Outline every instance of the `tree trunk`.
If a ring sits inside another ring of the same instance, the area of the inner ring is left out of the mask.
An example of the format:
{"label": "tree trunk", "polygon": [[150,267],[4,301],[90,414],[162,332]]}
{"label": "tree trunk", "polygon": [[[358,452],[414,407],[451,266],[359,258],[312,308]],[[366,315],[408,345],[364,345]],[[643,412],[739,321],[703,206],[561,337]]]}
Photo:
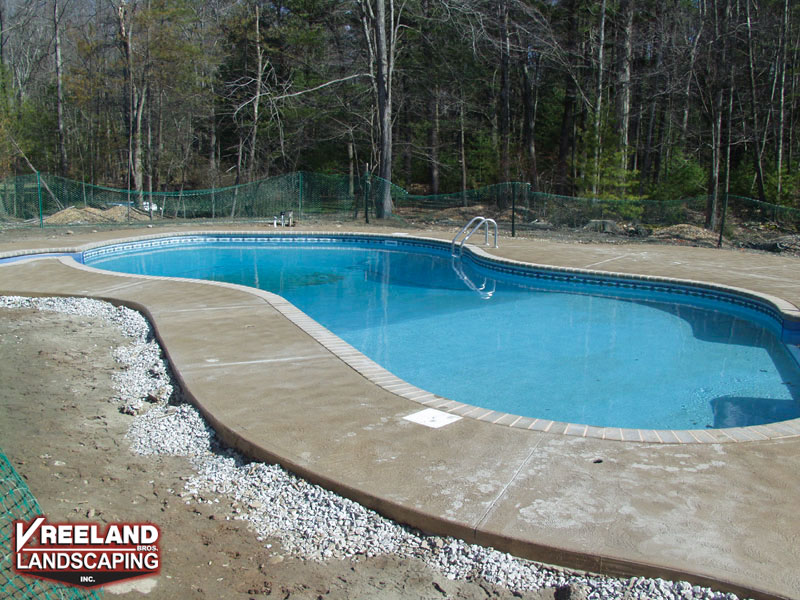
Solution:
{"label": "tree trunk", "polygon": [[[575,106],[577,91],[576,84],[572,74],[568,72],[565,75],[565,90],[559,140],[558,157],[556,169],[556,193],[563,195],[571,195],[573,190],[570,180],[569,167],[569,159],[574,142]],[[565,49],[568,56],[574,56],[577,42],[578,34],[577,9],[575,0],[565,0],[565,11],[569,16],[569,24]]]}
{"label": "tree trunk", "polygon": [[667,43],[666,34],[662,32],[658,39],[658,44],[655,71],[659,75],[655,81],[654,89],[650,90],[651,99],[645,144],[645,149],[643,155],[639,191],[640,196],[644,194],[644,184],[651,176],[651,170],[653,161],[654,139],[655,129],[659,112],[660,97],[659,92],[666,84],[660,77],[663,61],[664,49]]}
{"label": "tree trunk", "polygon": [[121,4],[118,8],[118,22],[120,39],[125,60],[125,68],[127,72],[127,81],[129,96],[128,118],[129,132],[129,179],[133,182],[134,190],[138,192],[138,204],[140,208],[143,201],[142,144],[142,118],[147,91],[146,76],[141,77],[145,82],[138,88],[135,81],[135,66],[132,37],[132,25],[126,24],[127,8],[125,4]]}
{"label": "tree trunk", "polygon": [[698,46],[703,33],[705,22],[706,21],[702,20],[699,29],[693,41],[690,53],[689,64],[684,91],[684,106],[683,117],[681,125],[681,137],[685,142],[688,130],[688,123],[692,100],[691,93],[691,87],[692,81],[695,75],[695,66]]}
{"label": "tree trunk", "polygon": [[354,145],[352,141],[349,141],[347,144],[348,162],[349,166],[348,189],[348,193],[350,198],[354,197],[354,172],[355,166],[354,162],[355,158],[354,153]]}
{"label": "tree trunk", "polygon": [[755,68],[753,51],[752,28],[750,9],[750,0],[745,0],[747,25],[749,81],[750,87],[751,113],[754,141],[752,145],[753,153],[753,160],[760,201],[766,202],[766,198],[762,165],[762,147],[759,141],[760,133],[758,117],[758,110],[756,93]]}
{"label": "tree trunk", "polygon": [[135,119],[133,145],[134,154],[132,163],[133,167],[134,182],[135,190],[139,192],[137,205],[141,208],[143,204],[143,161],[142,138],[142,131],[143,115],[146,100],[147,88],[145,85],[142,90],[134,96],[135,102],[134,106],[135,112]]}
{"label": "tree trunk", "polygon": [[163,123],[164,109],[163,104],[164,94],[163,90],[158,93],[157,119],[155,153],[152,159],[154,166],[153,179],[154,177],[154,189],[157,191],[161,189],[160,171],[159,169],[161,157],[164,155],[164,143],[163,134],[164,130]]}
{"label": "tree trunk", "polygon": [[632,48],[633,30],[633,0],[621,0],[619,9],[622,26],[620,30],[619,51],[617,74],[616,116],[620,134],[619,139],[619,148],[621,156],[621,169],[624,171],[628,169],[628,155],[630,123],[631,81]]}
{"label": "tree trunk", "polygon": [[[5,33],[4,4],[0,2],[0,70],[5,66],[4,45],[5,47]],[[4,98],[5,86],[4,78],[0,78],[0,98]]]}
{"label": "tree trunk", "polygon": [[461,180],[462,203],[466,208],[467,204],[467,170],[466,159],[465,136],[465,102],[462,91],[459,107],[459,146],[460,156]]}
{"label": "tree trunk", "polygon": [[784,7],[781,31],[781,78],[779,96],[779,101],[778,134],[776,144],[777,197],[777,202],[781,203],[782,191],[783,152],[785,121],[785,99],[788,32],[789,18],[789,0],[784,0]]}
{"label": "tree trunk", "polygon": [[[387,42],[385,0],[375,0],[374,24],[376,52],[376,74],[378,117],[380,137],[379,148],[379,167],[378,176],[384,180],[382,184],[383,192],[381,200],[378,204],[378,218],[386,218],[392,215],[392,206],[390,188],[388,184],[392,178],[392,110],[391,79],[392,59],[390,49]],[[391,12],[393,12],[393,0],[390,0]]]}
{"label": "tree trunk", "polygon": [[705,227],[712,231],[716,230],[719,208],[721,155],[722,151],[722,121],[724,109],[723,103],[725,90],[729,85],[726,74],[721,76],[721,70],[728,62],[730,54],[731,21],[732,13],[731,0],[726,0],[720,17],[720,9],[714,3],[713,8],[713,42],[708,58],[709,62],[708,66],[713,92],[710,96],[710,109],[712,141],[712,158],[709,175],[709,196],[706,209]]}
{"label": "tree trunk", "polygon": [[726,145],[725,170],[724,190],[723,207],[721,216],[718,247],[721,247],[728,206],[728,198],[730,190],[731,157],[732,137],[732,123],[734,100],[734,69],[732,65],[730,69],[728,95],[727,118],[727,141]]}
{"label": "tree trunk", "polygon": [[[147,141],[147,190],[151,197],[154,190],[154,168],[153,153],[152,126],[153,120],[152,116],[153,102],[152,97],[147,104]],[[152,91],[149,93],[152,95]]]}
{"label": "tree trunk", "polygon": [[712,159],[709,186],[709,203],[707,207],[706,222],[706,228],[711,231],[716,230],[718,212],[719,190],[720,181],[721,145],[722,111],[722,97],[723,93],[720,88],[714,101],[715,107],[715,115],[712,124]]}
{"label": "tree trunk", "polygon": [[216,127],[216,117],[213,98],[213,88],[212,91],[212,100],[210,110],[209,150],[208,154],[210,182],[212,200],[211,213],[213,219],[216,215],[216,189],[218,186],[218,175],[216,149],[217,144]]}
{"label": "tree trunk", "polygon": [[524,107],[523,126],[523,142],[527,167],[527,178],[532,187],[533,191],[538,191],[538,175],[535,138],[535,130],[538,102],[539,57],[537,53],[533,66],[529,59],[523,66],[523,103]]}
{"label": "tree trunk", "polygon": [[596,98],[594,110],[594,174],[592,184],[592,193],[593,197],[597,196],[599,190],[600,172],[600,161],[602,141],[601,134],[602,101],[603,95],[604,57],[605,30],[606,8],[606,0],[601,0],[599,33],[597,57],[597,81]]}
{"label": "tree trunk", "polygon": [[[789,97],[794,99],[798,97],[799,90],[798,89],[798,81],[800,78],[800,29],[793,44],[792,60],[790,72],[792,73]],[[795,129],[793,125],[796,121],[796,117],[797,101],[791,101],[789,109],[789,116],[788,120],[789,124],[787,136],[787,146],[788,150],[787,159],[787,164],[791,165],[794,164],[794,143],[795,137],[794,133]]]}
{"label": "tree trunk", "polygon": [[653,145],[653,139],[655,130],[657,111],[658,113],[658,100],[654,98],[651,103],[650,107],[645,144],[643,155],[640,181],[639,186],[639,194],[643,195],[645,182],[649,179],[652,162]]}
{"label": "tree trunk", "polygon": [[656,140],[651,168],[651,182],[658,183],[660,179],[664,151],[669,146],[668,139],[668,113],[668,108],[666,100],[659,103],[657,121],[657,129]]}
{"label": "tree trunk", "polygon": [[430,157],[430,184],[431,188],[430,193],[436,196],[439,192],[439,139],[440,121],[439,90],[438,86],[434,88],[429,107],[430,121],[429,135]]}
{"label": "tree trunk", "polygon": [[243,153],[245,141],[240,134],[238,143],[237,154],[236,175],[235,180],[234,195],[231,210],[231,218],[234,218],[236,214],[238,195],[239,196],[242,167]]}
{"label": "tree trunk", "polygon": [[[59,5],[58,0],[54,0],[53,7],[54,45],[57,97],[57,120],[59,155],[59,171],[62,176],[66,176],[68,172],[68,167],[66,147],[66,141],[64,121],[63,71],[60,38],[60,24]],[[0,39],[0,44],[2,44],[2,39]]]}
{"label": "tree trunk", "polygon": [[260,13],[258,4],[255,5],[255,32],[256,54],[256,69],[255,86],[253,102],[253,122],[251,130],[250,143],[250,153],[248,165],[248,180],[253,182],[255,174],[257,138],[259,121],[260,97],[263,81],[263,61],[264,57],[260,33]]}
{"label": "tree trunk", "polygon": [[[791,45],[793,47],[791,65],[788,72],[792,74],[789,89],[789,97],[793,99],[789,104],[788,126],[786,134],[786,145],[787,151],[786,164],[793,165],[794,157],[794,124],[796,121],[795,113],[797,104],[796,100],[798,92],[797,85],[800,75],[798,65],[800,65],[800,30],[796,38]],[[790,33],[787,31],[787,40],[790,39]]]}
{"label": "tree trunk", "polygon": [[213,88],[212,90],[212,100],[210,108],[209,125],[209,138],[208,161],[212,184],[215,186],[217,182],[217,171],[218,167],[216,157],[217,138],[216,115],[213,97]]}
{"label": "tree trunk", "polygon": [[[500,118],[499,129],[501,157],[501,174],[502,182],[510,182],[510,171],[510,46],[509,23],[509,13],[508,0],[500,0],[500,4],[501,44],[500,69],[501,82],[500,97]],[[506,196],[501,196],[498,200],[498,210],[504,210],[506,203]]]}

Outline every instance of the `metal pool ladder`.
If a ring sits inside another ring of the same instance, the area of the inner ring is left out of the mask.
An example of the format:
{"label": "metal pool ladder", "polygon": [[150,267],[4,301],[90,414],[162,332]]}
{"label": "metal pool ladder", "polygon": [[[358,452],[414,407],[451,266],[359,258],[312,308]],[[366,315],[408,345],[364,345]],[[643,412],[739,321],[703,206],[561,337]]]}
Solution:
{"label": "metal pool ladder", "polygon": [[[485,226],[485,245],[489,246],[489,224],[492,224],[494,228],[494,248],[498,248],[498,228],[495,220],[481,216],[476,216],[465,225],[454,237],[451,243],[451,255],[456,256],[455,248],[457,244],[459,249],[458,254],[459,258],[463,252],[463,246],[468,240],[481,226]],[[462,235],[464,236],[459,242],[459,239]]]}

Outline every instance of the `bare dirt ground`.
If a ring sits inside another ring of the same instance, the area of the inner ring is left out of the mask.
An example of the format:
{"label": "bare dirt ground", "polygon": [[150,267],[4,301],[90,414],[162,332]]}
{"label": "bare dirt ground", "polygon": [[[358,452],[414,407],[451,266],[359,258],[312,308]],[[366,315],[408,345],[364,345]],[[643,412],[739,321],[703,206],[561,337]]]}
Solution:
{"label": "bare dirt ground", "polygon": [[105,597],[153,598],[408,599],[470,599],[523,597],[532,600],[553,599],[555,590],[544,590],[519,596],[484,582],[450,581],[419,561],[387,556],[346,561],[313,562],[299,560],[283,552],[277,539],[259,542],[243,521],[233,520],[232,502],[221,496],[215,505],[188,503],[179,496],[192,469],[186,458],[134,455],[124,437],[132,417],[122,414],[110,400],[114,394],[111,376],[119,367],[112,357],[113,347],[128,343],[114,327],[99,319],[28,310],[0,309],[0,446],[31,489],[49,520],[109,523],[145,521],[157,524],[161,530],[162,571],[159,576],[106,587]]}
{"label": "bare dirt ground", "polygon": [[[719,234],[702,228],[702,214],[692,214],[692,222],[662,227],[644,225],[632,222],[592,221],[581,227],[554,226],[548,223],[536,221],[525,223],[521,214],[517,220],[516,235],[525,238],[546,239],[565,243],[665,244],[706,247],[718,247]],[[156,213],[151,221],[149,213],[118,206],[106,210],[70,207],[46,218],[44,230],[38,227],[38,222],[24,226],[0,221],[0,241],[17,241],[47,238],[58,239],[79,232],[117,230],[147,226],[157,231],[161,227],[194,228],[211,225],[224,229],[244,227],[272,229],[272,221],[226,223],[218,221],[189,220],[160,218]],[[454,208],[437,211],[399,211],[395,218],[386,221],[371,219],[369,229],[388,229],[423,230],[457,232],[470,218],[479,213],[495,218],[504,234],[510,234],[510,208],[499,214],[493,207],[472,206],[468,208]],[[722,248],[800,256],[800,232],[782,228],[775,223],[743,222],[731,217],[726,225]],[[309,217],[295,222],[299,229],[332,230],[338,229],[356,231],[364,228],[363,219],[339,221]]]}

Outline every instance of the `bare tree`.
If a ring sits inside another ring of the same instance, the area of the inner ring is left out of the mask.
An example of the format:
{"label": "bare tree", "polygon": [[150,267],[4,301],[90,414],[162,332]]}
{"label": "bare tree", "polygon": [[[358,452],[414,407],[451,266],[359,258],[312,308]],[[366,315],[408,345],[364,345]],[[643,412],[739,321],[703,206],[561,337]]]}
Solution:
{"label": "bare tree", "polygon": [[256,159],[257,139],[259,124],[259,116],[260,102],[262,95],[262,89],[264,77],[264,49],[262,43],[260,28],[260,7],[256,2],[254,23],[255,31],[255,46],[256,58],[255,81],[254,80],[255,93],[251,101],[252,109],[252,121],[250,139],[249,178],[252,182],[256,164]]}
{"label": "bare tree", "polygon": [[60,36],[60,23],[61,17],[58,0],[53,0],[53,18],[54,40],[55,67],[57,94],[57,116],[59,159],[59,166],[61,175],[67,175],[68,169],[64,121],[63,69]]}
{"label": "bare tree", "polygon": [[[509,9],[508,0],[498,0],[498,18],[500,29],[500,76],[499,111],[500,121],[499,125],[500,145],[500,164],[502,181],[510,181],[511,107],[510,108],[511,97],[510,57],[511,51],[509,25]],[[505,199],[503,196],[499,201],[499,209],[505,208]]]}
{"label": "bare tree", "polygon": [[[387,15],[385,0],[358,0],[361,9],[363,29],[370,59],[370,71],[374,76],[374,92],[376,101],[379,136],[378,174],[386,183],[392,180],[393,144],[392,139],[392,86],[401,27],[401,19],[405,4],[403,3],[396,9],[394,0],[389,0],[389,10]],[[378,218],[386,218],[392,215],[393,208],[389,184],[382,183],[382,196],[377,206]]]}
{"label": "bare tree", "polygon": [[601,0],[600,13],[600,18],[597,48],[597,87],[594,111],[594,142],[595,146],[594,159],[594,175],[592,183],[592,195],[597,197],[600,175],[600,158],[602,142],[601,135],[602,101],[603,97],[604,56],[606,9],[606,0]]}
{"label": "bare tree", "polygon": [[6,64],[5,65],[6,25],[6,16],[7,10],[4,0],[0,0],[0,97],[4,97],[6,92],[5,73]]}
{"label": "bare tree", "polygon": [[762,146],[759,142],[760,136],[759,114],[756,90],[756,70],[754,54],[753,27],[750,4],[752,0],[744,0],[746,9],[747,50],[748,60],[749,87],[751,104],[751,114],[754,142],[751,146],[753,151],[753,160],[759,197],[762,202],[766,202],[766,195],[764,185],[764,180],[762,156]]}
{"label": "bare tree", "polygon": [[787,66],[787,52],[789,28],[789,0],[784,0],[783,16],[781,26],[780,53],[781,57],[780,62],[780,75],[781,79],[780,83],[779,102],[778,132],[776,144],[777,197],[780,201],[782,193],[783,152],[784,142],[785,120],[786,74]]}
{"label": "bare tree", "polygon": [[619,144],[621,156],[621,168],[625,171],[628,167],[628,161],[631,100],[631,68],[633,52],[633,19],[634,13],[632,0],[621,0],[619,8],[620,17],[622,24],[619,30],[617,76],[616,113],[619,130]]}
{"label": "bare tree", "polygon": [[135,4],[120,3],[117,7],[118,29],[118,39],[120,48],[123,55],[128,96],[128,156],[129,184],[133,182],[133,187],[138,193],[138,205],[142,206],[143,198],[142,117],[143,117],[149,82],[146,71],[146,66],[137,64],[133,41],[134,14],[137,8]]}

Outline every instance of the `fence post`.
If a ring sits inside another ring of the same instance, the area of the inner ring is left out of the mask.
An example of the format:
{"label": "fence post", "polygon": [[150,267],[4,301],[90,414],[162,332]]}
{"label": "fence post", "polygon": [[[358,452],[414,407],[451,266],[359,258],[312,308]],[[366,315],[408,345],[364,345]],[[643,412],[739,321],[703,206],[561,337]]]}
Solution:
{"label": "fence post", "polygon": [[718,241],[718,248],[722,248],[723,235],[728,205],[728,193],[726,192],[724,196],[720,229]]}
{"label": "fence post", "polygon": [[39,208],[40,226],[43,230],[44,225],[43,224],[43,206],[41,186],[41,178],[40,173],[36,170],[37,182],[38,204]]}
{"label": "fence post", "polygon": [[299,173],[299,206],[298,210],[300,218],[302,218],[303,192],[303,173],[301,170]]}
{"label": "fence post", "polygon": [[[512,204],[511,227],[511,233],[512,237],[515,237],[515,224],[516,202],[516,192],[517,184],[512,182]],[[488,230],[488,224],[487,226],[487,232]]]}
{"label": "fence post", "polygon": [[364,197],[364,201],[365,223],[369,225],[369,200],[371,189],[371,182],[370,178],[369,165],[367,166],[365,174]]}

